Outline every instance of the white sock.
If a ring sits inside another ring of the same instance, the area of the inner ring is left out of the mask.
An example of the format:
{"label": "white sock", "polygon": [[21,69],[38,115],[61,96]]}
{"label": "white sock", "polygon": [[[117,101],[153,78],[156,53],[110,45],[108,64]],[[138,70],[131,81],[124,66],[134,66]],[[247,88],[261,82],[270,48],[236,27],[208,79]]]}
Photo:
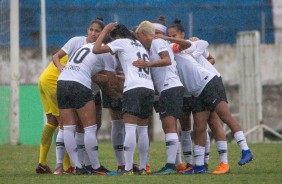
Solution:
{"label": "white sock", "polygon": [[125,123],[125,135],[124,148],[125,166],[125,170],[129,171],[130,170],[132,169],[134,153],[136,146],[136,129],[137,125],[135,124],[131,124]]}
{"label": "white sock", "polygon": [[57,164],[62,164],[63,162],[65,147],[64,143],[63,130],[59,129],[59,131],[56,138],[56,160]]}
{"label": "white sock", "polygon": [[87,166],[90,165],[91,165],[91,163],[89,159],[88,155],[85,149],[84,138],[84,133],[82,133],[76,132],[75,136],[78,147],[78,157],[81,163]]}
{"label": "white sock", "polygon": [[64,131],[63,131],[65,147],[72,161],[75,166],[75,167],[82,168],[81,163],[79,161],[77,151],[77,147],[74,135],[75,133],[76,125],[64,125]]}
{"label": "white sock", "polygon": [[241,150],[248,150],[249,148],[246,141],[243,131],[239,131],[235,133],[234,132],[234,137],[238,145],[240,146]]}
{"label": "white sock", "polygon": [[123,120],[112,120],[111,138],[113,149],[114,149],[115,155],[117,161],[117,165],[119,166],[124,165],[124,156],[123,152],[124,146],[123,147],[124,141],[124,124]]}
{"label": "white sock", "polygon": [[137,126],[138,138],[138,144],[139,154],[140,160],[139,169],[146,169],[146,165],[148,160],[147,161],[149,150],[149,143],[148,130],[148,126]]}
{"label": "white sock", "polygon": [[84,133],[82,133],[76,132],[75,134],[75,138],[77,145],[78,149],[77,154],[78,152],[78,157],[81,164],[84,164],[84,155],[86,151],[85,152],[84,137]]}
{"label": "white sock", "polygon": [[207,131],[207,136],[205,148],[205,152],[204,163],[208,164],[209,159],[210,147],[210,137],[208,132],[208,128],[207,130],[206,133]]}
{"label": "white sock", "polygon": [[182,131],[181,134],[181,142],[184,158],[187,165],[187,163],[191,164],[193,163],[192,150],[192,144],[191,135],[191,131]]}
{"label": "white sock", "polygon": [[90,160],[91,164],[94,169],[96,169],[100,167],[100,165],[98,157],[98,144],[96,134],[97,129],[97,125],[93,125],[91,126],[85,127],[84,130],[85,133],[84,138],[85,147]]}
{"label": "white sock", "polygon": [[178,142],[178,147],[176,157],[175,164],[178,165],[182,163],[182,160],[181,155],[182,157],[181,152],[181,142]]}
{"label": "white sock", "polygon": [[178,137],[177,133],[169,133],[165,134],[166,150],[167,163],[171,164],[175,164],[176,157],[178,146]]}
{"label": "white sock", "polygon": [[195,165],[199,166],[203,166],[204,165],[204,161],[205,147],[197,145],[194,145],[194,155]]}
{"label": "white sock", "polygon": [[227,141],[216,141],[216,147],[220,157],[220,161],[226,164],[228,163],[228,152]]}

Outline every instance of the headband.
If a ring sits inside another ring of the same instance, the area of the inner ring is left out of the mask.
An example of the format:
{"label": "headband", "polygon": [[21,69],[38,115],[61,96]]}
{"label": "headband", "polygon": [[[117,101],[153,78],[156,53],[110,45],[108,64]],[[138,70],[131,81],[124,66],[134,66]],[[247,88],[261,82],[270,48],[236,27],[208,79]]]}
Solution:
{"label": "headband", "polygon": [[157,23],[153,23],[155,29],[160,31],[164,33],[166,33],[167,29],[167,27],[161,24]]}

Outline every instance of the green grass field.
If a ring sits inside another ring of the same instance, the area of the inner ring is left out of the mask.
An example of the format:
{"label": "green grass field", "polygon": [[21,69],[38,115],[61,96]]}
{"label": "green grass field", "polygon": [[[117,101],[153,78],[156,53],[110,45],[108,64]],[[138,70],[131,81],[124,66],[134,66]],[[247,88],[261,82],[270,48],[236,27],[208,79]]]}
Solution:
{"label": "green grass field", "polygon": [[[263,143],[259,144],[249,144],[255,156],[255,161],[239,167],[237,163],[240,157],[240,148],[235,144],[229,144],[229,162],[231,166],[231,173],[226,175],[214,175],[210,174],[198,175],[180,175],[158,176],[154,175],[146,176],[108,176],[86,175],[82,176],[68,175],[59,176],[53,175],[40,175],[35,173],[35,168],[38,162],[39,146],[14,146],[6,145],[0,146],[0,183],[28,183],[32,184],[45,183],[69,183],[67,184],[79,183],[140,183],[144,184],[149,183],[159,183],[163,184],[168,183],[172,183],[176,184],[181,183],[237,183],[276,183],[282,183],[282,143],[272,143],[266,144]],[[159,142],[151,143],[150,152],[150,162],[152,170],[155,171],[161,168],[165,163],[165,148],[164,143]],[[99,155],[100,163],[110,169],[115,170],[116,168],[116,164],[110,142],[99,142]],[[219,158],[215,148],[215,144],[212,142],[210,155],[209,170],[213,171],[219,163]],[[48,158],[49,164],[53,170],[55,167],[55,146],[52,144]],[[136,152],[135,160],[138,162],[138,152]]]}

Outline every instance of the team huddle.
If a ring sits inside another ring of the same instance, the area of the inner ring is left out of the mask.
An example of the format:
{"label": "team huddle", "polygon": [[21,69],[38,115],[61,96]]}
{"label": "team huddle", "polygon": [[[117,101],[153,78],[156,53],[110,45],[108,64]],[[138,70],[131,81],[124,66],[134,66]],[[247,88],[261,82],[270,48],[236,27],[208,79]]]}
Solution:
{"label": "team huddle", "polygon": [[[221,76],[214,66],[215,60],[208,50],[208,42],[196,37],[185,40],[185,32],[180,20],[176,19],[172,25],[167,27],[163,15],[155,22],[144,21],[130,31],[124,24],[110,23],[104,27],[103,19],[99,18],[91,22],[87,30],[87,37],[79,36],[71,38],[52,58],[53,62],[44,70],[39,79],[38,85],[42,102],[47,119],[41,138],[39,163],[36,169],[36,173],[72,174],[131,175],[137,174],[142,175],[154,174],[158,175],[181,174],[204,174],[208,172],[210,141],[207,124],[214,135],[216,147],[220,158],[220,165],[211,173],[216,174],[226,174],[230,172],[227,155],[227,142],[225,133],[221,122],[225,123],[231,130],[237,143],[241,150],[241,158],[237,164],[243,165],[255,159],[248,146],[243,132],[239,124],[230,113]],[[165,135],[166,155],[166,164],[159,170],[152,173],[149,162],[149,127],[154,109],[159,115]],[[111,138],[112,145],[117,163],[117,170],[112,172],[99,163],[97,134],[101,124],[101,107],[109,109],[112,121]],[[59,130],[56,139],[56,159],[57,167],[53,173],[47,163],[47,154],[49,150],[54,132],[59,125]],[[137,145],[139,152],[139,164],[134,163],[134,153]],[[194,144],[191,138],[191,113],[193,118]],[[179,134],[177,127],[177,119],[182,127]],[[180,159],[183,152],[185,163]]]}

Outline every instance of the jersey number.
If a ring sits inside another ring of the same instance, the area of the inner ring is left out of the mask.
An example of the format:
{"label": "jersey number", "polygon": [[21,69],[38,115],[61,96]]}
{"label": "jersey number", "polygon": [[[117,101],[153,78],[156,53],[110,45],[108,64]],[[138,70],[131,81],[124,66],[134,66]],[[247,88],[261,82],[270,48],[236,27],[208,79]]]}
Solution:
{"label": "jersey number", "polygon": [[[144,67],[146,68],[139,68],[139,72],[142,72],[142,69],[148,76],[150,72],[150,71],[149,67]],[[142,59],[147,62],[148,62],[149,58],[147,54],[143,53],[142,55]],[[137,57],[140,58],[141,58],[141,53],[139,52],[137,52]]]}
{"label": "jersey number", "polygon": [[77,64],[81,63],[86,56],[90,53],[90,49],[88,48],[82,48],[82,49],[75,53],[69,61],[70,61],[74,60],[72,61]]}

